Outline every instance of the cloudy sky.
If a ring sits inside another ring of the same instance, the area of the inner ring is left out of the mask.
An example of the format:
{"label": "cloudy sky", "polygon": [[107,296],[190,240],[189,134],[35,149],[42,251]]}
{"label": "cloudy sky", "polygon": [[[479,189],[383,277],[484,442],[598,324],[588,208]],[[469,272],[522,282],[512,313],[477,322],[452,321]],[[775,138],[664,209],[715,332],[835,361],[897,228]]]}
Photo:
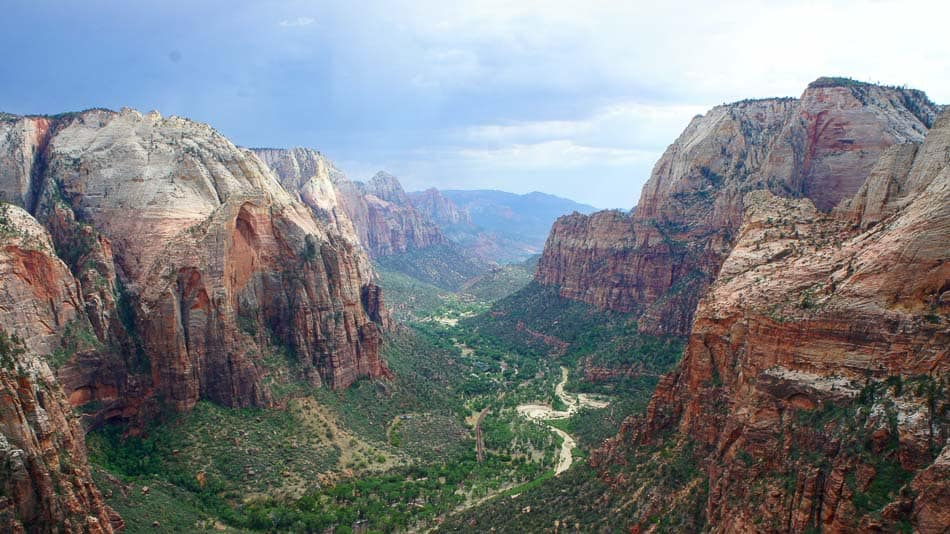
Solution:
{"label": "cloudy sky", "polygon": [[494,188],[517,192],[545,191],[603,207],[632,207],[656,159],[694,115],[720,103],[751,97],[798,96],[809,81],[826,74],[921,88],[939,103],[950,103],[950,46],[942,29],[950,14],[945,2],[678,2],[514,1],[197,1],[0,0],[4,23],[0,38],[0,110],[16,113],[50,113],[94,107],[151,109],[208,122],[242,146],[308,146],[320,149],[356,179],[365,179],[381,168],[400,176],[407,188]]}

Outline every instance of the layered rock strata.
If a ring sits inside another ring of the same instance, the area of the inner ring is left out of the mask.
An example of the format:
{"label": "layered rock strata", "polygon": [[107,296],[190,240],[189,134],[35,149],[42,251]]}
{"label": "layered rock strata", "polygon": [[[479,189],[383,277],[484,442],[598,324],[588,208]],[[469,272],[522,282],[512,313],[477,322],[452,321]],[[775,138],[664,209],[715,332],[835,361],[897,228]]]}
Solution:
{"label": "layered rock strata", "polygon": [[447,243],[446,239],[434,222],[416,209],[396,177],[380,171],[367,183],[352,181],[320,153],[312,149],[294,148],[290,149],[253,149],[276,173],[287,190],[300,196],[301,200],[311,207],[318,217],[340,227],[341,232],[361,244],[371,257],[380,257]]}
{"label": "layered rock strata", "polygon": [[23,209],[3,203],[0,207],[0,233],[3,237],[0,252],[0,426],[0,530],[7,532],[47,531],[92,532],[110,532],[122,526],[122,521],[104,502],[91,477],[86,458],[84,433],[45,356],[59,348],[59,340],[65,331],[84,319],[79,285],[66,266],[55,254],[51,238],[44,228]]}
{"label": "layered rock strata", "polygon": [[[844,201],[831,215],[821,211],[808,199],[784,199],[762,190],[744,196],[744,217],[734,247],[697,310],[684,358],[677,370],[661,380],[644,417],[627,420],[621,432],[593,456],[607,481],[618,482],[608,466],[624,462],[624,450],[670,441],[694,448],[704,485],[708,485],[704,514],[709,529],[716,532],[891,531],[909,527],[921,532],[944,532],[950,501],[947,479],[950,438],[947,393],[950,388],[950,216],[950,112],[937,118],[925,142],[919,147],[898,146],[885,151],[854,198]],[[675,505],[671,492],[644,505],[644,518]],[[650,530],[644,521],[633,528]]]}
{"label": "layered rock strata", "polygon": [[828,211],[840,201],[854,196],[884,152],[896,145],[921,143],[938,110],[921,92],[835,79],[820,79],[807,88],[800,99],[754,100],[719,106],[695,118],[657,162],[633,215],[602,213],[586,217],[574,215],[559,219],[552,229],[535,277],[539,283],[558,286],[563,296],[608,309],[640,314],[639,328],[646,333],[687,335],[698,298],[715,277],[732,246],[742,217],[744,195],[751,190],[766,189],[782,197],[811,199],[822,211]]}
{"label": "layered rock strata", "polygon": [[[231,406],[268,405],[264,354],[283,350],[310,382],[341,389],[361,376],[382,376],[387,372],[379,357],[380,331],[370,315],[382,320],[381,292],[372,287],[370,268],[344,218],[320,220],[283,188],[265,164],[252,153],[238,148],[208,126],[179,118],[125,111],[93,110],[52,119],[28,117],[3,121],[0,148],[5,198],[30,210],[52,235],[54,247],[79,282],[75,305],[92,334],[91,347],[73,347],[57,372],[71,401],[78,406],[96,400],[105,418],[137,416],[142,402],[157,399],[179,410],[188,410],[200,397]],[[311,189],[305,199],[333,207],[332,192]]]}
{"label": "layered rock strata", "polygon": [[[0,522],[9,529],[109,532],[122,521],[104,506],[90,478],[84,454],[82,430],[72,408],[80,408],[88,426],[115,419],[130,422],[130,432],[162,410],[187,411],[201,398],[229,406],[266,406],[272,402],[268,383],[288,377],[339,390],[361,378],[389,375],[380,355],[380,326],[388,321],[380,289],[372,283],[370,265],[328,180],[308,180],[289,194],[275,175],[253,152],[238,148],[207,125],[150,112],[91,110],[48,118],[3,116],[0,122],[0,194],[3,198],[0,309],[4,361],[0,389],[5,398],[0,419],[0,452],[5,471],[0,496]],[[332,170],[316,161],[301,173],[325,178]]]}
{"label": "layered rock strata", "polygon": [[437,189],[431,188],[425,190],[408,194],[414,207],[425,216],[431,220],[441,228],[463,225],[467,226],[472,224],[470,215],[459,207]]}

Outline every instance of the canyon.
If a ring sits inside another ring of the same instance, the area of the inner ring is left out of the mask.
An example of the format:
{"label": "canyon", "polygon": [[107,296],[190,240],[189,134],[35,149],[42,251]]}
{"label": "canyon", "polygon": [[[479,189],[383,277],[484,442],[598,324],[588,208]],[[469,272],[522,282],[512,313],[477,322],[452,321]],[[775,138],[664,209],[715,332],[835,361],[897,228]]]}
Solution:
{"label": "canyon", "polygon": [[[509,531],[564,527],[567,531],[694,532],[945,532],[948,526],[950,339],[950,115],[917,91],[822,77],[798,99],[757,100],[719,106],[694,119],[656,165],[634,214],[611,211],[561,217],[552,229],[535,278],[539,290],[600,308],[604,322],[612,311],[634,319],[637,337],[659,334],[686,340],[682,360],[660,377],[645,408],[625,418],[618,432],[592,448],[588,467],[512,503],[496,502],[450,523]],[[589,384],[643,376],[642,362],[633,358],[604,367],[582,352],[576,372]],[[500,322],[518,308],[508,304],[492,310]],[[555,320],[546,333],[560,337],[566,328]]]}
{"label": "canyon", "polygon": [[522,195],[492,190],[439,190],[433,187],[423,191],[406,192],[397,177],[381,171],[366,182],[352,180],[326,157],[314,149],[298,147],[289,149],[256,148],[251,150],[273,170],[286,190],[312,209],[317,218],[336,228],[353,243],[361,245],[370,258],[378,260],[389,257],[388,266],[427,281],[437,281],[438,277],[405,266],[433,262],[441,269],[456,274],[454,282],[441,285],[454,290],[465,281],[497,264],[517,263],[541,252],[550,225],[558,216],[575,211],[590,213],[594,208],[565,199],[536,192]]}
{"label": "canyon", "polygon": [[[395,529],[400,530],[587,530],[751,532],[944,532],[950,523],[950,353],[950,114],[917,90],[820,77],[797,98],[749,100],[718,106],[694,118],[656,164],[635,209],[599,211],[549,195],[431,189],[407,194],[397,178],[382,171],[364,183],[351,180],[323,154],[313,149],[241,149],[208,125],[155,112],[91,110],[54,116],[0,115],[0,530],[102,532],[222,527],[255,530]],[[533,264],[492,266],[531,255],[551,218],[555,220],[529,284]],[[192,514],[155,516],[150,491]]]}
{"label": "canyon", "polygon": [[[268,383],[282,380],[287,368],[266,363],[282,351],[294,355],[294,373],[315,386],[343,389],[361,376],[384,377],[389,373],[379,355],[385,310],[368,261],[347,230],[346,221],[331,225],[314,217],[311,209],[288,194],[262,161],[203,124],[125,109],[120,112],[94,110],[54,117],[10,117],[0,124],[0,191],[5,201],[3,303],[4,334],[23,342],[5,353],[3,432],[5,463],[18,471],[4,481],[19,481],[2,515],[4,530],[22,530],[23,522],[43,530],[63,522],[67,512],[77,529],[111,531],[108,514],[89,479],[78,422],[69,414],[81,410],[85,426],[124,420],[133,430],[167,410],[184,413],[203,398],[226,406],[270,406],[272,397]],[[22,481],[25,468],[34,487]]]}

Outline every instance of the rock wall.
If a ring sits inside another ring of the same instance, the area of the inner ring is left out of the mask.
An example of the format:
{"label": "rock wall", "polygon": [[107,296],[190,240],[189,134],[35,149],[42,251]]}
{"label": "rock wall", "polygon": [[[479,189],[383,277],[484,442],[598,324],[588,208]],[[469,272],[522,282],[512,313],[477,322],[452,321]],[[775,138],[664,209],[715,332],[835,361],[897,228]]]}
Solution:
{"label": "rock wall", "polygon": [[430,188],[423,191],[408,193],[412,203],[417,210],[440,227],[448,227],[460,225],[472,225],[471,218],[468,213],[457,206],[437,189]]}
{"label": "rock wall", "polygon": [[[313,383],[342,389],[361,376],[383,376],[388,372],[379,357],[380,331],[370,315],[383,322],[381,294],[370,281],[372,274],[345,217],[320,219],[283,188],[265,164],[249,151],[239,149],[208,126],[179,118],[124,111],[93,110],[56,118],[17,118],[0,124],[1,189],[7,198],[31,210],[52,236],[54,248],[78,281],[74,306],[92,331],[95,346],[81,350],[73,347],[57,372],[69,399],[78,406],[93,401],[107,406],[98,414],[104,418],[136,418],[158,399],[180,410],[188,410],[200,397],[231,406],[266,405],[270,402],[262,361],[274,338],[295,361],[302,375]],[[300,196],[317,206],[334,206],[333,189],[312,187]]]}
{"label": "rock wall", "polygon": [[338,183],[345,208],[356,226],[361,238],[372,256],[377,257],[449,243],[439,228],[415,209],[396,178],[381,171],[365,184],[358,182]]}
{"label": "rock wall", "polygon": [[290,149],[252,149],[278,176],[287,190],[300,196],[301,200],[313,209],[318,217],[340,227],[342,233],[360,243],[371,257],[379,257],[446,243],[446,239],[434,222],[416,209],[396,177],[381,171],[366,183],[351,181],[319,152],[311,149],[294,148]]}
{"label": "rock wall", "polygon": [[368,260],[363,252],[357,232],[344,207],[336,186],[349,181],[345,174],[319,151],[300,147],[288,149],[251,149],[276,174],[285,190],[309,207],[317,218],[323,222],[336,228],[338,232],[360,251],[359,258],[365,265],[365,269],[370,269]]}
{"label": "rock wall", "polygon": [[25,210],[4,203],[0,208],[0,232],[3,238],[0,253],[0,416],[0,529],[5,532],[54,531],[58,529],[74,532],[110,532],[122,526],[121,520],[104,502],[93,482],[87,465],[83,431],[45,357],[59,347],[59,338],[83,319],[79,285],[63,262],[56,257],[50,235]]}
{"label": "rock wall", "polygon": [[122,521],[104,506],[88,474],[80,425],[72,409],[81,409],[86,426],[119,419],[130,423],[130,431],[165,408],[185,412],[201,398],[229,406],[266,406],[272,402],[266,378],[287,376],[272,363],[282,358],[295,378],[339,390],[360,378],[390,375],[380,357],[380,327],[388,322],[381,290],[371,282],[372,270],[328,179],[333,170],[317,159],[296,158],[299,179],[291,195],[255,153],[238,148],[207,125],[151,112],[92,110],[52,117],[4,117],[0,124],[0,193],[5,201],[0,219],[0,325],[5,337],[0,392],[5,398],[0,419],[3,479],[0,497],[0,524],[8,530],[48,530],[58,525],[77,531],[108,532]]}
{"label": "rock wall", "polygon": [[[713,532],[891,531],[912,527],[919,532],[943,532],[950,522],[948,480],[950,440],[947,393],[950,382],[950,169],[946,156],[950,146],[950,114],[943,114],[920,148],[897,147],[884,153],[855,198],[842,203],[831,215],[821,211],[808,199],[784,199],[762,190],[744,196],[744,219],[734,247],[699,306],[684,356],[677,370],[662,379],[644,417],[627,420],[621,432],[593,456],[607,480],[615,480],[608,466],[623,461],[625,450],[669,440],[696,445],[702,477],[708,485],[705,519]],[[670,500],[647,503],[645,516],[661,512]],[[856,209],[874,195],[885,209]],[[880,182],[892,184],[881,193]]]}
{"label": "rock wall", "polygon": [[844,80],[820,79],[807,88],[800,99],[772,99],[744,101],[714,108],[705,115],[697,116],[657,162],[633,215],[626,217],[618,213],[563,217],[553,226],[535,277],[542,284],[559,286],[563,296],[606,308],[640,314],[639,329],[648,334],[688,335],[697,299],[716,275],[732,246],[742,218],[744,195],[751,190],[766,189],[786,198],[808,197],[825,212],[856,193],[883,153],[895,145],[921,143],[938,110],[920,91],[883,87]]}

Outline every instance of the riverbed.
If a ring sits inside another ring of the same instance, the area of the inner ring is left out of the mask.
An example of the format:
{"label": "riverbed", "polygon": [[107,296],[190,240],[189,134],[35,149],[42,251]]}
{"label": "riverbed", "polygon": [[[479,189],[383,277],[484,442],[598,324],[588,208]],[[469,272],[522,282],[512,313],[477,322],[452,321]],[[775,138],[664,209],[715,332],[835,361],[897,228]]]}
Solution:
{"label": "riverbed", "polygon": [[549,406],[531,403],[522,404],[517,407],[518,413],[526,418],[544,423],[547,427],[563,439],[558,461],[554,472],[556,476],[570,468],[573,462],[573,452],[576,447],[576,441],[571,435],[556,427],[545,422],[568,418],[582,408],[588,407],[597,409],[607,407],[609,402],[583,394],[567,394],[564,389],[568,376],[568,369],[561,366],[561,380],[555,387],[555,393],[568,409],[564,410],[555,410]]}

